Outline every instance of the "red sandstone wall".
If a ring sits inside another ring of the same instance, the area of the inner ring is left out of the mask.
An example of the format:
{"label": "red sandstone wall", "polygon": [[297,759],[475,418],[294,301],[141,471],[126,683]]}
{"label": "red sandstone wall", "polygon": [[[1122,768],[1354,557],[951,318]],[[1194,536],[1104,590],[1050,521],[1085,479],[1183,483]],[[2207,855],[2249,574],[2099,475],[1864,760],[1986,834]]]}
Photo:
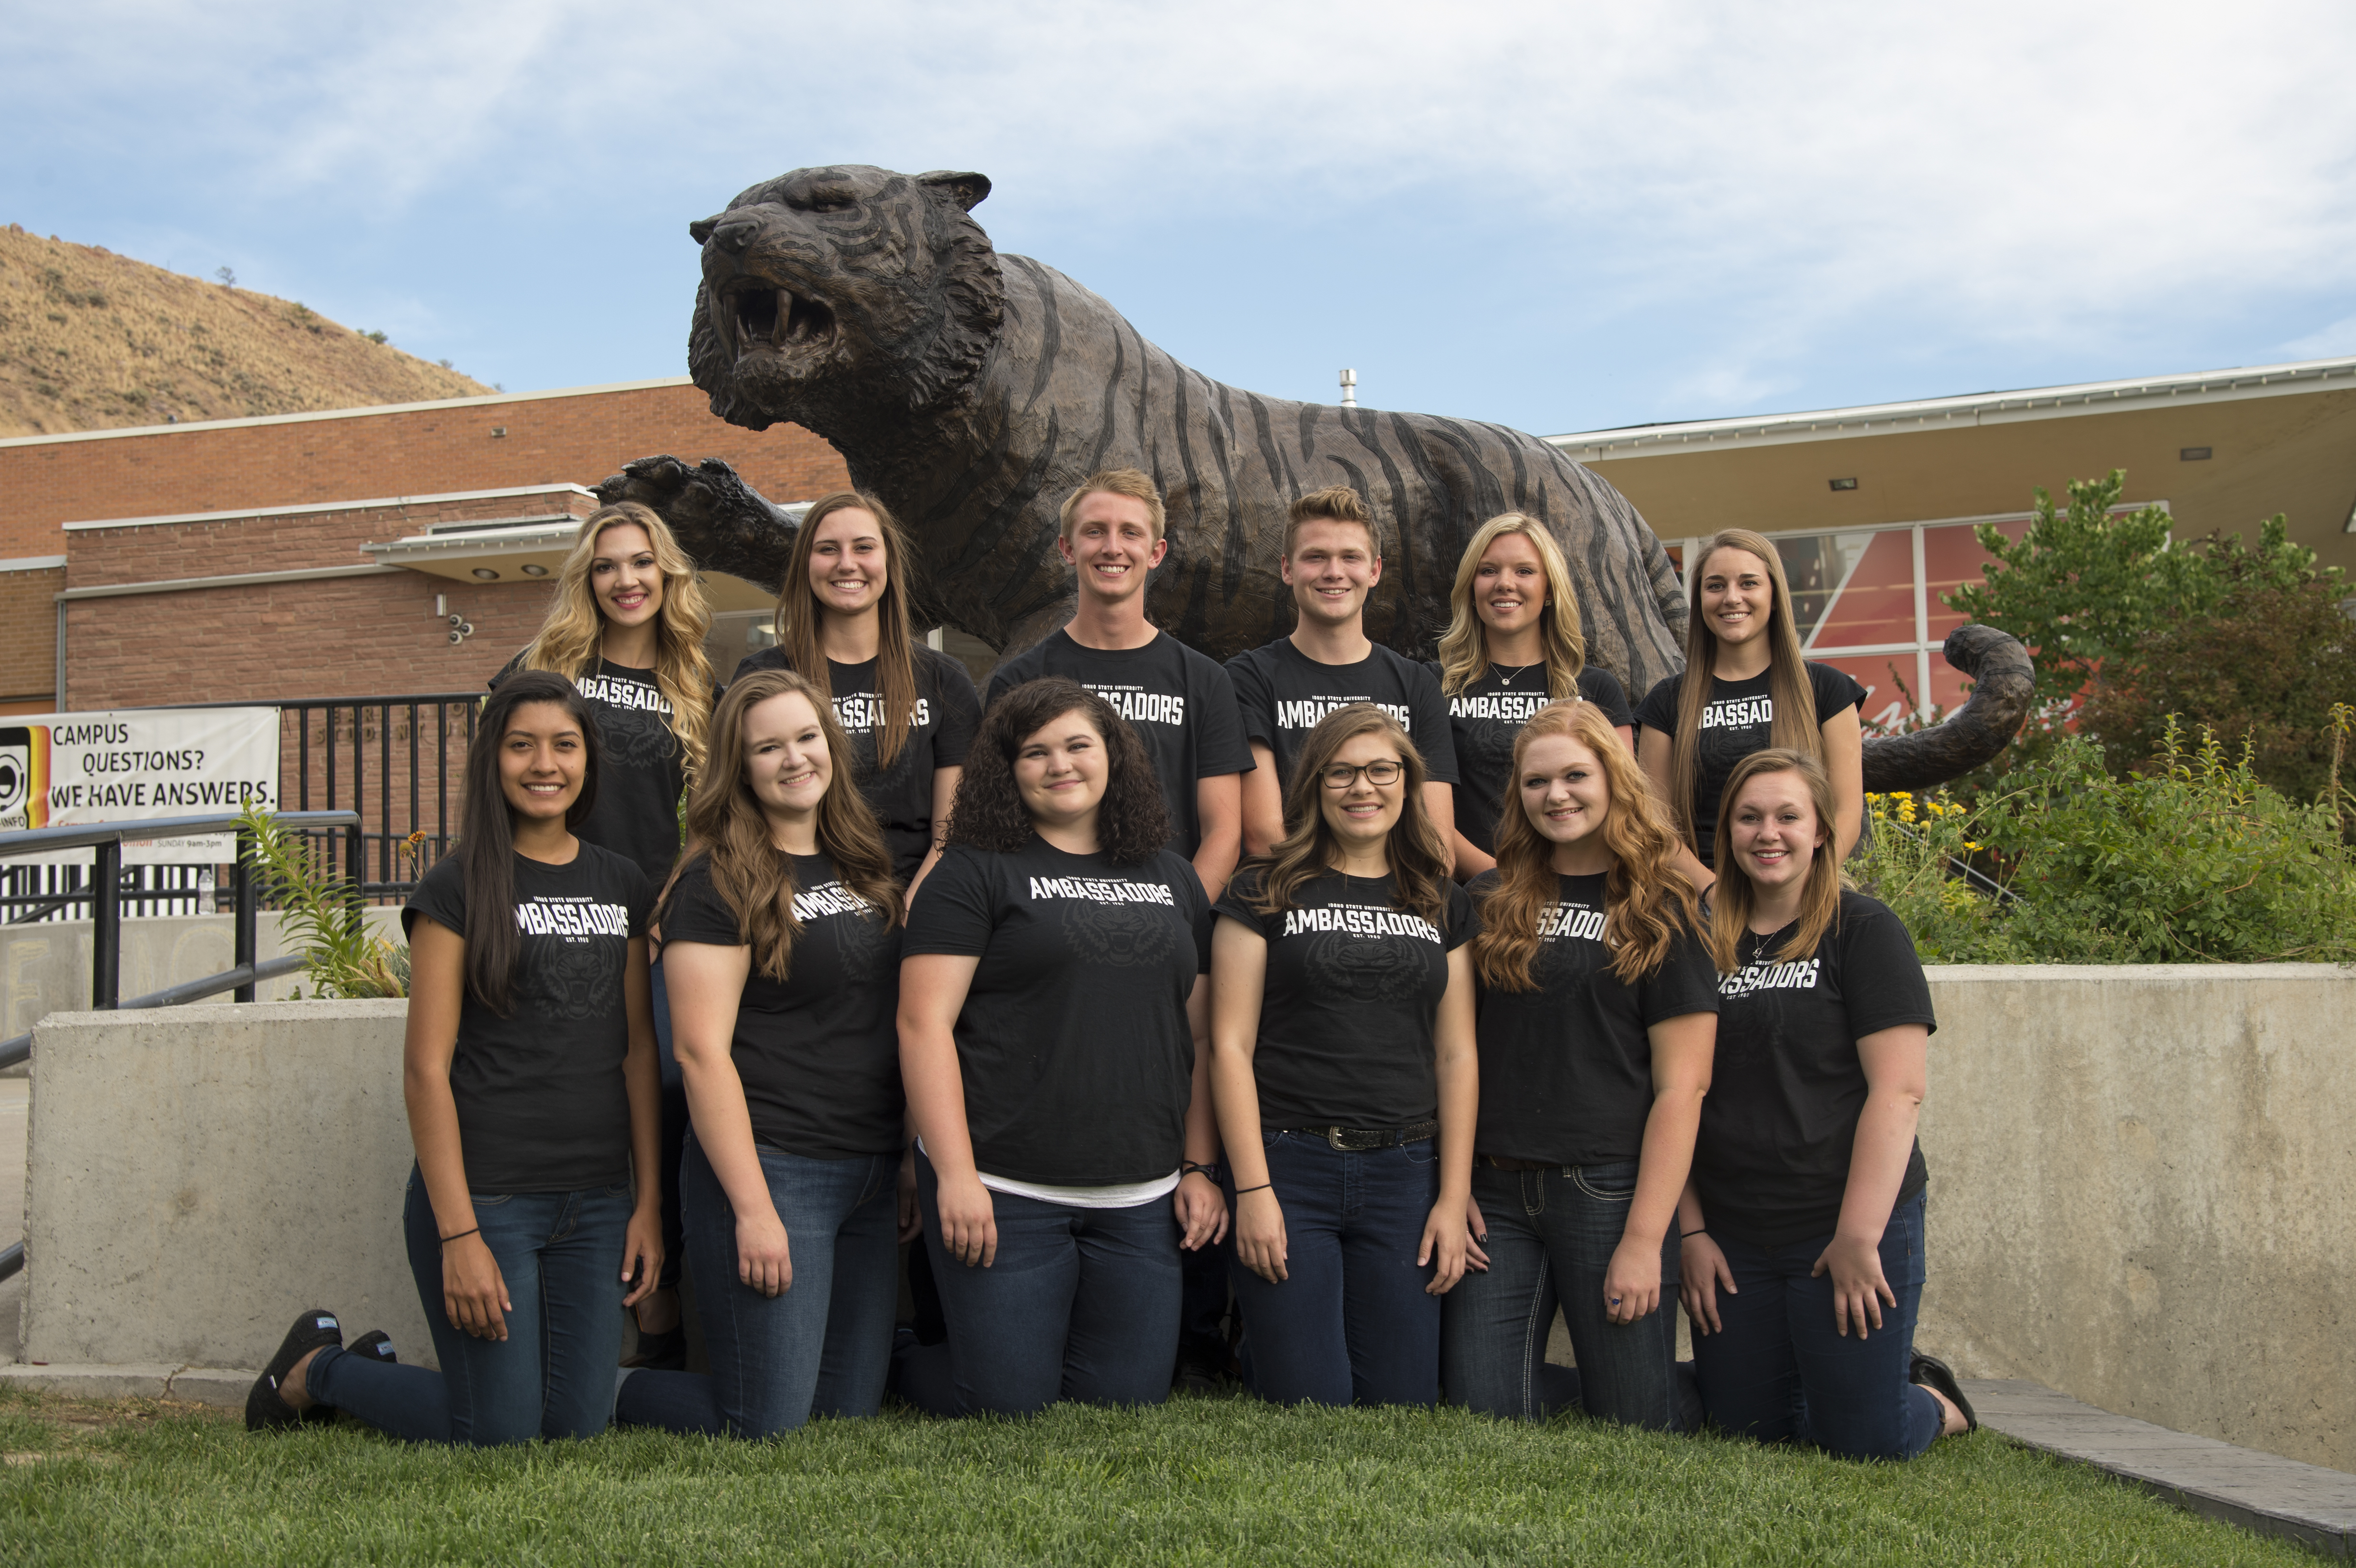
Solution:
{"label": "red sandstone wall", "polygon": [[692,462],[711,455],[727,459],[763,494],[780,501],[805,500],[848,485],[847,471],[834,449],[799,426],[749,432],[712,417],[701,391],[682,384],[594,394],[509,397],[486,402],[263,424],[179,427],[100,439],[48,440],[0,447],[0,558],[61,552],[57,525],[66,522],[563,483],[593,485],[631,458],[666,451]]}

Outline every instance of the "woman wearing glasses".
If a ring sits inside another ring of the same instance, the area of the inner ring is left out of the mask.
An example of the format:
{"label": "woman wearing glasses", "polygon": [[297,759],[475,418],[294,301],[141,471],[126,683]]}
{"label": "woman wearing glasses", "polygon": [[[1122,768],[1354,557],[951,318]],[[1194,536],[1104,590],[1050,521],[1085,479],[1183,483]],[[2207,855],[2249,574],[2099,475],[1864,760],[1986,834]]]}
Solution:
{"label": "woman wearing glasses", "polygon": [[1377,707],[1355,703],[1328,715],[1310,735],[1286,795],[1286,837],[1239,869],[1218,905],[1214,946],[1212,1082],[1236,1206],[1236,1292],[1247,1328],[1247,1377],[1262,1396],[1279,1403],[1435,1403],[1439,1395],[1440,1298],[1470,1267],[1486,1264],[1467,1227],[1476,1089],[1471,902],[1450,877],[1451,855],[1422,805],[1423,763],[1404,730]]}

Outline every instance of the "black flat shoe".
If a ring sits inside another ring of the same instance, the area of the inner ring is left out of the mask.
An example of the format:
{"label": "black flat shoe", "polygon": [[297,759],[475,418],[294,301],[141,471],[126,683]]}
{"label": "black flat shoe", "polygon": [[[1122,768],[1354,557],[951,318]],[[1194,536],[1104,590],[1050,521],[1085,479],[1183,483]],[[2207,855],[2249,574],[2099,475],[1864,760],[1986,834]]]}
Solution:
{"label": "black flat shoe", "polygon": [[342,1332],[337,1317],[323,1309],[307,1309],[297,1318],[273,1360],[251,1388],[244,1417],[249,1431],[283,1429],[310,1419],[332,1419],[333,1411],[315,1405],[312,1413],[297,1412],[280,1395],[281,1381],[303,1357],[320,1346],[342,1346]]}
{"label": "black flat shoe", "polygon": [[1959,1382],[1951,1368],[1939,1358],[1917,1351],[1911,1357],[1908,1381],[1933,1390],[1948,1400],[1965,1419],[1967,1433],[1978,1430],[1979,1424],[1973,1407],[1961,1390]]}
{"label": "black flat shoe", "polygon": [[398,1364],[398,1358],[389,1336],[382,1330],[371,1330],[345,1348],[348,1353],[365,1356],[380,1364]]}

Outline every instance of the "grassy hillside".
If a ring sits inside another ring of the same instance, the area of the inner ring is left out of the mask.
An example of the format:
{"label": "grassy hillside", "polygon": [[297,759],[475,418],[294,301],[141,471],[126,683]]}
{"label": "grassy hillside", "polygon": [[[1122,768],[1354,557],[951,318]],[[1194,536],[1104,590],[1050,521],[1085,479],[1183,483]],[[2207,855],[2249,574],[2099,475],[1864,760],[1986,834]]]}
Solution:
{"label": "grassy hillside", "polygon": [[0,227],[0,437],[357,407],[487,394],[493,389],[321,317],[297,303],[190,278],[99,249],[39,238],[13,224]]}

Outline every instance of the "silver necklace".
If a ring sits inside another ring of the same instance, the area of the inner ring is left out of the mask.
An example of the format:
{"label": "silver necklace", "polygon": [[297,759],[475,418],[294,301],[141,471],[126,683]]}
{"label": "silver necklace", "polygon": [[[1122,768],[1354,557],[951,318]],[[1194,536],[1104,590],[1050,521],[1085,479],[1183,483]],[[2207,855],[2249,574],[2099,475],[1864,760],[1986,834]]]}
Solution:
{"label": "silver necklace", "polygon": [[1505,673],[1503,666],[1493,662],[1493,669],[1497,671],[1501,678],[1501,688],[1510,688],[1518,677],[1532,668],[1542,667],[1545,661],[1541,660],[1516,668],[1509,674]]}

